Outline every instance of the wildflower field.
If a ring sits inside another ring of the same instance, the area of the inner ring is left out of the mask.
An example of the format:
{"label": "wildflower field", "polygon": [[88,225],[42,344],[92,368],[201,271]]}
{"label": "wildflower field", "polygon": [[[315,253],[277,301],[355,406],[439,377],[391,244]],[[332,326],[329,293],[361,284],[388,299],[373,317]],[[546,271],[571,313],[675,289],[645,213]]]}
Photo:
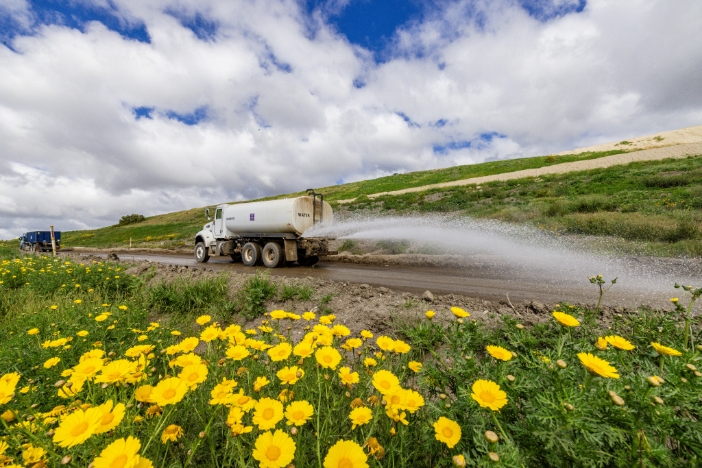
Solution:
{"label": "wildflower field", "polygon": [[[687,286],[672,288],[674,312],[646,310],[620,316],[563,304],[541,323],[525,325],[512,316],[491,327],[475,320],[464,309],[427,310],[423,321],[398,320],[392,333],[367,330],[354,333],[332,313],[270,311],[256,323],[226,307],[196,306],[162,315],[150,310],[149,288],[140,277],[125,274],[121,264],[94,262],[80,264],[48,256],[0,259],[0,467],[89,466],[94,468],[203,467],[320,467],[329,468],[478,466],[561,467],[702,466],[702,392],[700,318],[692,309],[702,290]],[[303,339],[293,339],[290,329],[304,326]],[[590,280],[602,287],[602,277]]]}

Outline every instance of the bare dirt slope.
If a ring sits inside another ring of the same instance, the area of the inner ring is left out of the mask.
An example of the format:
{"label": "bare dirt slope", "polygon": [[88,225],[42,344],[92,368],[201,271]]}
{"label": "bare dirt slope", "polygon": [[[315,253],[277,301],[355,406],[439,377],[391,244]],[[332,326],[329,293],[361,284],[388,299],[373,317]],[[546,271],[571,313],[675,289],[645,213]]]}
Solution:
{"label": "bare dirt slope", "polygon": [[558,155],[578,154],[585,152],[603,152],[624,149],[630,151],[635,151],[679,145],[698,143],[702,143],[702,126],[697,126],[633,138],[623,141],[607,143],[558,153]]}

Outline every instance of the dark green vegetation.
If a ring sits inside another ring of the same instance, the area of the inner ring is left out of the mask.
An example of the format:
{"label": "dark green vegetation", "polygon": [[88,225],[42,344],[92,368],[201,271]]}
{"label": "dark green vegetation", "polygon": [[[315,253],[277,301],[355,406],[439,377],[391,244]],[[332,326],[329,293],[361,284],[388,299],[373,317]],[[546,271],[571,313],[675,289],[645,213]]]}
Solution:
{"label": "dark green vegetation", "polygon": [[126,215],[121,217],[118,223],[118,226],[123,226],[131,224],[134,224],[142,222],[146,220],[145,216],[138,214],[133,214],[129,215]]}
{"label": "dark green vegetation", "polygon": [[[463,447],[469,466],[491,466],[486,454],[493,451],[501,457],[499,466],[580,467],[692,467],[702,465],[702,406],[698,403],[702,388],[702,379],[687,364],[699,360],[700,350],[690,350],[677,357],[661,357],[651,348],[650,342],[659,342],[683,351],[684,328],[679,316],[648,310],[607,318],[588,309],[564,306],[567,312],[581,319],[581,327],[565,328],[554,320],[519,329],[515,317],[501,316],[496,326],[489,328],[469,320],[465,325],[444,327],[431,322],[400,326],[400,335],[413,345],[417,360],[425,359],[423,387],[435,400],[447,395],[448,417],[457,421],[465,431]],[[498,412],[479,407],[472,398],[472,384],[477,379],[494,380],[506,392],[508,403]],[[607,361],[617,369],[620,379],[593,376],[582,367],[577,353],[591,353]],[[594,347],[597,337],[619,335],[631,341],[637,347],[629,352],[611,347],[602,352]],[[500,345],[518,356],[506,362],[495,360],[486,351],[487,345]],[[489,443],[484,435],[487,429],[500,435],[499,443]],[[666,382],[655,388],[646,380],[654,374]],[[697,343],[700,339],[700,318],[694,325]],[[610,391],[622,399],[623,406],[617,406]]]}
{"label": "dark green vegetation", "polygon": [[365,197],[346,207],[351,211],[367,210],[396,213],[453,213],[520,223],[528,223],[561,233],[611,236],[633,242],[629,247],[643,252],[671,255],[702,255],[702,157],[697,156],[684,159],[634,163],[602,169],[484,184],[480,186],[453,187],[394,196],[382,196],[372,200]]}

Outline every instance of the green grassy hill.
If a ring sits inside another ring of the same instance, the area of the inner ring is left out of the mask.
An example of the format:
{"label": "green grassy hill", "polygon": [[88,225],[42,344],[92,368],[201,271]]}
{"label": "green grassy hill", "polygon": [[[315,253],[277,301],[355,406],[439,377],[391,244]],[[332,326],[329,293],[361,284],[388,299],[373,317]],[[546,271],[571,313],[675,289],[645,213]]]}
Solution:
{"label": "green grassy hill", "polygon": [[[541,167],[567,162],[604,157],[625,151],[612,151],[601,153],[582,153],[577,155],[547,156],[499,161],[402,174],[318,189],[340,214],[361,210],[383,213],[451,213],[523,223],[529,223],[561,233],[588,234],[599,236],[612,236],[636,250],[667,255],[702,255],[702,157],[698,156],[685,159],[637,163],[603,169],[482,184],[479,188],[472,186],[445,188],[394,196],[383,196],[370,200],[367,195],[443,182]],[[62,232],[64,247],[126,247],[131,241],[133,247],[171,248],[191,245],[195,234],[206,221],[204,207],[150,217],[141,223],[124,226],[111,226],[94,230]],[[271,199],[294,196],[304,192],[267,197]],[[338,200],[354,199],[353,203],[339,205]]]}

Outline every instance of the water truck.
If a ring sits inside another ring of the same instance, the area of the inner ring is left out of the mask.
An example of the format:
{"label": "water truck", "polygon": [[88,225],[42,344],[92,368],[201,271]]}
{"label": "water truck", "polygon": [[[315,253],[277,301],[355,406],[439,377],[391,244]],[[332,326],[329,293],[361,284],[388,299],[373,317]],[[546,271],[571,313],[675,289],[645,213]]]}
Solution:
{"label": "water truck", "polygon": [[[19,238],[20,242],[20,250],[36,252],[51,251],[52,249],[52,231],[32,231],[24,234]],[[57,251],[60,247],[61,239],[61,231],[54,231],[54,238]]]}
{"label": "water truck", "polygon": [[328,237],[308,237],[303,234],[317,224],[329,225],[334,221],[331,205],[324,201],[324,196],[309,189],[306,196],[276,200],[233,204],[222,204],[215,207],[214,221],[210,217],[209,207],[206,211],[208,222],[201,231],[196,234],[194,255],[198,262],[207,262],[211,256],[230,256],[234,262],[240,261],[247,266],[254,266],[261,263],[269,268],[276,268],[288,262],[295,262],[303,266],[311,266],[317,263],[322,256],[337,255],[337,251],[328,251]]}

